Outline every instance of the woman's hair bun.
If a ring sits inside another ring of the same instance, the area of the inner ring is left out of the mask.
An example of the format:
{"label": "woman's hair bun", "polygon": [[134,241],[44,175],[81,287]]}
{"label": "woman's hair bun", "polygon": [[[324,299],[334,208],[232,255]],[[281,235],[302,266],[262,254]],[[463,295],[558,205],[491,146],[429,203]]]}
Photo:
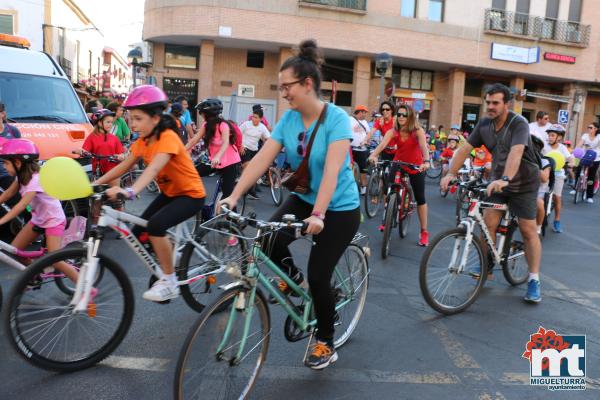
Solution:
{"label": "woman's hair bun", "polygon": [[313,62],[318,65],[322,65],[324,61],[320,49],[318,48],[316,40],[312,39],[308,39],[301,42],[298,48],[298,57]]}

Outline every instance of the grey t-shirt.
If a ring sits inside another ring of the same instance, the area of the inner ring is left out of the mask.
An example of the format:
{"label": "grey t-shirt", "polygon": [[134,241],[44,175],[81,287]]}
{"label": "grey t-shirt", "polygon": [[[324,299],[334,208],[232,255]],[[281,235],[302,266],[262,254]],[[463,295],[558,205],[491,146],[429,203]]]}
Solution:
{"label": "grey t-shirt", "polygon": [[479,147],[485,145],[492,153],[492,173],[494,179],[500,179],[503,175],[507,159],[512,146],[519,145],[525,145],[525,150],[517,174],[514,176],[509,185],[505,190],[507,192],[524,192],[537,191],[539,184],[539,158],[536,154],[531,139],[528,122],[523,117],[510,111],[508,117],[503,127],[497,131],[493,120],[488,118],[482,118],[467,139],[469,143],[474,147]]}

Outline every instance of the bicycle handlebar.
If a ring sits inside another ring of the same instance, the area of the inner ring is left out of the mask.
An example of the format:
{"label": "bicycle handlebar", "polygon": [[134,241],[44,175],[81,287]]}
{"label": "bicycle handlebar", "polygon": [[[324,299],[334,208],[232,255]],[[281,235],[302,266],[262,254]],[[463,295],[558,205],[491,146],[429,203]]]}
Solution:
{"label": "bicycle handlebar", "polygon": [[79,154],[81,158],[85,158],[101,160],[106,160],[117,163],[120,162],[116,155],[105,156],[92,153],[85,151],[84,150],[80,153],[74,150],[71,152],[74,154]]}
{"label": "bicycle handlebar", "polygon": [[220,206],[222,212],[228,218],[238,223],[248,225],[260,229],[273,230],[271,231],[287,228],[292,228],[298,230],[303,234],[304,234],[308,226],[306,222],[297,220],[295,216],[291,214],[285,215],[283,216],[284,222],[269,222],[255,219],[255,218],[244,216],[231,210],[225,205]]}

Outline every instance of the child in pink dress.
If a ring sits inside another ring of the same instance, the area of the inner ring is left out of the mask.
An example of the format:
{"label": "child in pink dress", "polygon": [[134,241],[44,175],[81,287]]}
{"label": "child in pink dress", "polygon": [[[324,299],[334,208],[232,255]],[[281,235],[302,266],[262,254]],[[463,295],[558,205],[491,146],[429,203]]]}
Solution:
{"label": "child in pink dress", "polygon": [[[8,189],[0,195],[0,203],[12,198],[18,191],[22,199],[5,215],[0,220],[0,225],[7,223],[23,212],[27,207],[31,206],[32,219],[21,229],[11,244],[22,251],[33,242],[44,231],[46,236],[46,244],[49,251],[54,251],[61,248],[62,238],[66,225],[66,218],[59,200],[55,199],[44,192],[39,182],[39,165],[37,161],[40,153],[33,143],[24,139],[14,139],[0,144],[0,157],[8,173],[16,178]],[[75,268],[64,262],[55,264],[55,268],[66,275],[73,282],[77,281],[78,273]]]}

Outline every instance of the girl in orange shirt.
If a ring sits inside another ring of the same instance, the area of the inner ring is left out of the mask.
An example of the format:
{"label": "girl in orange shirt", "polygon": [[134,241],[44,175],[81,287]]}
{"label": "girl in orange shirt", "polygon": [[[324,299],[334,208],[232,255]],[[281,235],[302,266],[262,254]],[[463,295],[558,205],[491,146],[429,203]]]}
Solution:
{"label": "girl in orange shirt", "polygon": [[[106,194],[114,200],[120,193],[131,200],[155,179],[162,193],[142,213],[141,218],[148,220],[147,229],[150,241],[162,268],[163,276],[142,296],[148,300],[160,302],[175,298],[180,294],[172,259],[172,246],[166,235],[166,230],[190,218],[200,211],[204,203],[205,191],[202,182],[184,145],[176,131],[177,127],[175,119],[170,115],[163,113],[166,108],[168,99],[162,90],[152,85],[143,85],[133,89],[122,106],[129,110],[130,122],[133,130],[140,133],[140,138],[131,146],[129,155],[123,162],[95,182],[99,184],[107,183],[127,172],[142,158],[147,166],[143,173],[130,188],[111,187]],[[132,231],[137,235],[141,234],[142,228],[138,227]]]}

